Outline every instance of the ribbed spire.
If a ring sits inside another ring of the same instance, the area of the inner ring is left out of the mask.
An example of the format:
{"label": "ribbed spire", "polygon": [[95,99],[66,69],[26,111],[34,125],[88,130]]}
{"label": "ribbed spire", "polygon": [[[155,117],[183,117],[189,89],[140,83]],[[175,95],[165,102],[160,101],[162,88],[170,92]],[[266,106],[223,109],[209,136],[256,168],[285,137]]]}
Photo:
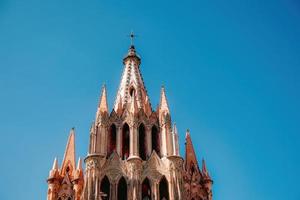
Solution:
{"label": "ribbed spire", "polygon": [[[130,101],[134,93],[136,99],[138,108],[141,109],[140,108],[144,109],[147,96],[149,100],[149,98],[146,90],[144,84],[142,76],[140,70],[139,66],[140,64],[140,59],[138,55],[136,53],[134,46],[132,45],[129,49],[128,53],[125,57],[123,61],[124,65],[124,68],[119,87],[118,92],[116,96],[114,107],[114,109],[118,114],[117,110],[120,110],[120,108],[125,109],[130,107],[131,101]],[[148,101],[149,106],[151,107],[149,102]]]}

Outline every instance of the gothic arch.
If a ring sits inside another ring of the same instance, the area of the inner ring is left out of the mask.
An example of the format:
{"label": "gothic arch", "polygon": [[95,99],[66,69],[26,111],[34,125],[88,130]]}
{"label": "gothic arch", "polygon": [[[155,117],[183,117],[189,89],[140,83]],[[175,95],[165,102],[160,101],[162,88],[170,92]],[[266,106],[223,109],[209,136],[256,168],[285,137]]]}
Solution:
{"label": "gothic arch", "polygon": [[142,160],[146,160],[147,153],[146,152],[147,142],[146,138],[146,134],[145,127],[143,123],[141,123],[138,129],[139,136],[138,134],[139,140],[139,151],[140,157]]}
{"label": "gothic arch", "polygon": [[116,143],[117,129],[115,125],[116,124],[112,124],[109,128],[109,132],[108,137],[107,154],[108,158],[115,150],[116,152]]}
{"label": "gothic arch", "polygon": [[153,199],[151,197],[152,195],[150,182],[148,178],[146,177],[142,183],[142,200],[149,200]]}
{"label": "gothic arch", "polygon": [[158,128],[154,125],[153,125],[151,130],[152,146],[152,152],[153,150],[156,151],[157,155],[160,156],[160,140]]}
{"label": "gothic arch", "polygon": [[118,183],[117,194],[118,200],[127,200],[127,183],[124,177],[121,177],[121,178]]}
{"label": "gothic arch", "polygon": [[106,195],[107,196],[103,198],[106,200],[109,200],[110,198],[110,182],[107,176],[104,176],[101,182],[100,187],[100,191]]}
{"label": "gothic arch", "polygon": [[123,160],[125,160],[129,157],[130,145],[130,129],[127,123],[126,122],[123,126],[122,131],[122,152],[121,156]]}
{"label": "gothic arch", "polygon": [[169,193],[168,182],[166,178],[165,177],[164,175],[160,181],[159,186],[159,200],[169,200]]}

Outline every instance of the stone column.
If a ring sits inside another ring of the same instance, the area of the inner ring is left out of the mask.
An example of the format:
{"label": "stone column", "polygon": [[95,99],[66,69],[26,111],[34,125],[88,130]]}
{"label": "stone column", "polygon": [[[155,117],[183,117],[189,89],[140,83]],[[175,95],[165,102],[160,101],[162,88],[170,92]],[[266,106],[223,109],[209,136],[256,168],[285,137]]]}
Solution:
{"label": "stone column", "polygon": [[131,126],[130,129],[130,156],[128,157],[139,157],[138,141],[138,137],[137,128],[136,126]]}
{"label": "stone column", "polygon": [[161,154],[163,157],[167,156],[168,151],[167,148],[167,134],[166,125],[163,125],[161,128],[160,138],[161,140]]}
{"label": "stone column", "polygon": [[147,147],[146,145],[147,151],[147,155],[149,158],[152,152],[152,139],[151,126],[146,126],[146,141],[147,141],[146,143]]}
{"label": "stone column", "polygon": [[108,199],[113,199],[111,200],[116,199],[117,199],[117,183],[116,182],[112,182],[111,184],[110,193],[110,198]]}
{"label": "stone column", "polygon": [[121,126],[117,126],[117,135],[116,139],[117,139],[116,143],[117,145],[117,149],[116,147],[118,155],[121,156],[121,151],[122,137],[122,127]]}
{"label": "stone column", "polygon": [[152,199],[154,200],[158,200],[159,198],[159,187],[158,189],[159,185],[158,183],[155,179],[155,181],[153,181],[152,186]]}

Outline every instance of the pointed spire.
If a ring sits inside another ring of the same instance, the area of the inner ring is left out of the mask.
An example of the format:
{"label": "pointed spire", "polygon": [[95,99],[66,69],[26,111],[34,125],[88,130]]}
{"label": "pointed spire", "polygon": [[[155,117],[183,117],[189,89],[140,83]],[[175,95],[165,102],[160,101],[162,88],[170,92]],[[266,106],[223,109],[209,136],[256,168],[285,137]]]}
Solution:
{"label": "pointed spire", "polygon": [[117,105],[116,112],[119,116],[121,115],[123,110],[122,105],[122,98],[120,95],[119,101]]}
{"label": "pointed spire", "polygon": [[136,114],[138,112],[138,108],[137,101],[135,95],[135,93],[133,93],[131,100],[130,111],[132,114]]}
{"label": "pointed spire", "polygon": [[186,134],[186,147],[185,152],[186,150],[185,163],[185,169],[189,171],[192,167],[198,172],[200,172],[198,163],[197,159],[192,142],[189,129],[188,131],[187,129]]}
{"label": "pointed spire", "polygon": [[130,46],[128,53],[123,60],[124,68],[121,79],[118,91],[116,97],[114,105],[114,109],[118,114],[117,110],[120,109],[119,103],[120,104],[122,105],[122,110],[125,110],[130,108],[130,103],[132,96],[132,92],[134,92],[137,103],[139,109],[144,107],[145,102],[148,95],[145,87],[140,69],[140,59],[138,55],[136,53],[134,46]]}
{"label": "pointed spire", "polygon": [[67,144],[65,152],[64,157],[62,164],[61,171],[64,175],[66,171],[71,170],[71,173],[75,168],[76,167],[75,160],[75,128],[72,128],[70,131],[70,133]]}
{"label": "pointed spire", "polygon": [[179,144],[178,137],[178,133],[176,125],[176,123],[174,123],[172,132],[173,142],[174,154],[175,156],[179,156]]}
{"label": "pointed spire", "polygon": [[203,157],[202,162],[202,172],[206,178],[207,180],[211,180],[211,178],[207,169],[205,160],[204,159]]}
{"label": "pointed spire", "polygon": [[172,130],[173,134],[178,135],[178,133],[176,123],[174,123],[173,128],[173,132]]}
{"label": "pointed spire", "polygon": [[146,96],[144,107],[144,110],[147,116],[150,116],[152,112],[151,106],[149,100],[148,96]]}
{"label": "pointed spire", "polygon": [[53,170],[58,170],[58,162],[56,156],[53,163],[52,171]]}
{"label": "pointed spire", "polygon": [[161,89],[161,94],[159,107],[159,111],[161,114],[165,114],[169,113],[168,114],[170,113],[168,104],[165,92],[165,89],[163,85]]}
{"label": "pointed spire", "polygon": [[107,98],[106,87],[104,84],[102,88],[101,96],[98,108],[98,114],[100,114],[101,112],[101,114],[106,112],[107,114],[108,110]]}
{"label": "pointed spire", "polygon": [[82,170],[82,159],[79,157],[77,165],[77,170]]}

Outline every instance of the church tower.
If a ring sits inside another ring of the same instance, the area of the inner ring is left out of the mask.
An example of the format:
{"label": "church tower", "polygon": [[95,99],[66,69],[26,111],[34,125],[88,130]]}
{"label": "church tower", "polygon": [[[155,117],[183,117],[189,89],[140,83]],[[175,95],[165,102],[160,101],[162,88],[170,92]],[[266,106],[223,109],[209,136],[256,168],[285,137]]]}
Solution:
{"label": "church tower", "polygon": [[106,87],[103,85],[95,119],[90,128],[90,141],[88,154],[84,161],[86,165],[83,179],[81,164],[75,169],[75,163],[74,134],[72,129],[61,169],[59,169],[56,159],[48,179],[48,200],[66,199],[85,200],[177,200],[212,200],[212,182],[204,161],[200,170],[192,143],[189,130],[186,135],[186,155],[184,160],[179,153],[179,144],[176,124],[172,122],[165,89],[161,87],[159,107],[153,111],[140,70],[141,59],[136,52],[135,48],[132,44],[123,60],[124,68],[119,87],[112,110],[108,108]]}

